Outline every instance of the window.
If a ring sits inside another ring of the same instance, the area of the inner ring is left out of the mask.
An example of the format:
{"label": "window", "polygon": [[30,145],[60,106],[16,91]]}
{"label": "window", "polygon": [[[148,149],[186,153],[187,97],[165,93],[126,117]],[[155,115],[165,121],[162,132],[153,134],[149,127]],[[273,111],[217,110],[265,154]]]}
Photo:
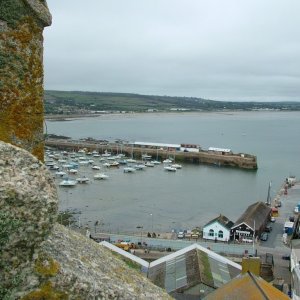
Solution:
{"label": "window", "polygon": [[211,229],[209,231],[209,236],[215,237],[214,236],[214,231],[215,230]]}
{"label": "window", "polygon": [[219,238],[223,238],[223,231],[221,230],[219,230],[218,235]]}

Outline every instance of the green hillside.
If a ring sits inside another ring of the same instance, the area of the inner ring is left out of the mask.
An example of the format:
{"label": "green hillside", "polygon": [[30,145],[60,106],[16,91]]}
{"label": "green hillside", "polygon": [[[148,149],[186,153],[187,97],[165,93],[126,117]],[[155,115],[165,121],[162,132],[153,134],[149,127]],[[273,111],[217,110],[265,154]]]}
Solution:
{"label": "green hillside", "polygon": [[165,96],[145,95],[122,93],[108,93],[94,92],[72,91],[59,91],[45,90],[45,114],[65,114],[80,113],[92,111],[125,111],[144,112],[149,110],[164,111],[168,111],[178,109],[193,111],[201,110],[206,111],[222,110],[226,109],[231,110],[244,110],[267,109],[290,110],[300,110],[300,102],[229,102],[208,100],[200,98],[188,97],[175,97]]}

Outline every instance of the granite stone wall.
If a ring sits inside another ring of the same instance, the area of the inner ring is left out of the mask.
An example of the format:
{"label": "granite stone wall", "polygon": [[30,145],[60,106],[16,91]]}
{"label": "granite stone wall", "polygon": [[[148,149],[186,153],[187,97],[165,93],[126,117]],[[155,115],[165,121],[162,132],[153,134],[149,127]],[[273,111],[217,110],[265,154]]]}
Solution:
{"label": "granite stone wall", "polygon": [[27,150],[42,160],[44,151],[43,134],[43,53],[43,27],[51,25],[51,16],[49,12],[45,1],[35,0],[1,0],[0,3],[0,140],[14,144]]}

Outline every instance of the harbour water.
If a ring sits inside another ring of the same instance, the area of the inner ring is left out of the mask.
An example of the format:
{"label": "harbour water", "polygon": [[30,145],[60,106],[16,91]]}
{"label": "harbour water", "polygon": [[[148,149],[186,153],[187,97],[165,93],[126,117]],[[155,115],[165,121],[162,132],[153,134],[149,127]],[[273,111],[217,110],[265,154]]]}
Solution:
{"label": "harbour water", "polygon": [[[123,174],[122,168],[106,170],[110,180],[92,181],[88,184],[72,188],[59,188],[60,205],[62,209],[76,208],[81,211],[81,223],[92,225],[98,220],[103,230],[124,232],[137,231],[136,227],[143,227],[143,231],[167,231],[173,228],[190,228],[203,225],[212,218],[222,213],[234,222],[247,207],[255,201],[266,201],[269,182],[272,181],[271,194],[275,195],[286,176],[293,175],[299,178],[300,162],[300,141],[299,137],[300,119],[300,112],[231,112],[225,113],[132,114],[109,115],[65,121],[46,121],[47,133],[70,136],[75,139],[90,137],[98,139],[156,142],[167,143],[187,143],[198,144],[207,149],[210,146],[233,149],[231,151],[256,155],[258,160],[258,171],[250,171],[201,165],[184,164],[182,169],[174,173],[164,171],[162,165],[132,174]],[[92,179],[95,172],[88,168],[83,172]]]}

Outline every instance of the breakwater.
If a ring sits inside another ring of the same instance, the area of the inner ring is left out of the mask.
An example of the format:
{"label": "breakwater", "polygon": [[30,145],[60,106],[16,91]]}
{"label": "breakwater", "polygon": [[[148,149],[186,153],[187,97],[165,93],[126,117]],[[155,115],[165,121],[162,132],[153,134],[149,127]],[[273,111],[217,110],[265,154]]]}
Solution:
{"label": "breakwater", "polygon": [[206,164],[224,167],[222,166],[230,167],[253,170],[257,170],[258,169],[256,156],[244,153],[237,153],[237,154],[230,152],[226,153],[219,151],[198,150],[200,151],[198,152],[170,151],[170,149],[150,147],[137,147],[131,144],[117,143],[112,143],[92,141],[72,140],[51,139],[47,139],[44,145],[62,150],[73,151],[77,151],[84,148],[88,151],[96,151],[102,154],[106,152],[110,152],[114,154],[118,154],[122,153],[130,157],[137,159],[142,159],[142,156],[146,154],[161,160],[170,157],[175,158],[177,162],[184,162],[198,164]]}

